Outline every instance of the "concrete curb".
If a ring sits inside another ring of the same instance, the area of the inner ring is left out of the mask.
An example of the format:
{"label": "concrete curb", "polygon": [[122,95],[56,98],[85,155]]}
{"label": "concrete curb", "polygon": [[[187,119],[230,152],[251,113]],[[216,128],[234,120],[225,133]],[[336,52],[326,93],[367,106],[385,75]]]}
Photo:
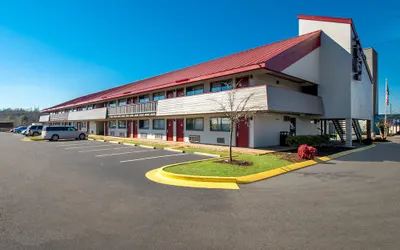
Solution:
{"label": "concrete curb", "polygon": [[[371,145],[365,147],[359,148],[338,153],[325,157],[318,157],[314,160],[310,160],[303,162],[296,163],[283,167],[246,176],[234,177],[203,176],[185,175],[171,173],[163,170],[166,168],[186,164],[190,164],[202,161],[213,160],[213,159],[200,160],[180,163],[168,165],[158,169],[152,170],[153,172],[156,171],[156,174],[168,180],[168,185],[173,185],[190,187],[190,182],[193,182],[193,187],[199,187],[198,183],[203,182],[208,183],[207,188],[213,188],[211,183],[223,183],[242,184],[246,184],[259,181],[293,171],[314,165],[319,163],[328,161],[347,155],[357,152],[363,151],[371,148],[377,145]],[[178,181],[174,185],[174,180]],[[182,181],[187,181],[182,185]],[[164,182],[156,181],[162,183]],[[148,179],[152,180],[151,178]]]}
{"label": "concrete curb", "polygon": [[132,146],[138,146],[136,144],[126,143],[122,143],[123,145]]}
{"label": "concrete curb", "polygon": [[180,150],[171,148],[164,148],[164,150],[168,151],[181,153],[185,153],[185,151],[184,150]]}
{"label": "concrete curb", "polygon": [[88,139],[88,140],[93,141],[95,141],[95,139],[89,138]]}
{"label": "concrete curb", "polygon": [[152,146],[143,145],[139,145],[139,147],[148,148],[152,149],[156,149],[156,147]]}
{"label": "concrete curb", "polygon": [[200,152],[193,152],[193,154],[199,155],[212,157],[215,158],[220,158],[221,156],[216,154],[212,154]]}
{"label": "concrete curb", "polygon": [[120,142],[116,141],[107,141],[110,143],[117,144],[122,144]]}

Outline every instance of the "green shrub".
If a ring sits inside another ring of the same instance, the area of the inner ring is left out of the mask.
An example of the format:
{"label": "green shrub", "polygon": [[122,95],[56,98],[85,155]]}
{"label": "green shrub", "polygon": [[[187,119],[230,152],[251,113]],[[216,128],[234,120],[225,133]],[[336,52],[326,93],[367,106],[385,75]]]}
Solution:
{"label": "green shrub", "polygon": [[299,136],[288,136],[286,139],[286,144],[288,144],[290,146],[295,146],[297,147],[301,145],[306,144],[314,147],[317,146],[322,146],[327,145],[332,137],[331,135],[303,135]]}

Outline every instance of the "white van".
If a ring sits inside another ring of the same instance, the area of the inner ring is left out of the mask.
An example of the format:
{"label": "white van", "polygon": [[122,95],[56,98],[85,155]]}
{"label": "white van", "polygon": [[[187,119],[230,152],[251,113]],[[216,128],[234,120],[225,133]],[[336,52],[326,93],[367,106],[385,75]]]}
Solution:
{"label": "white van", "polygon": [[75,127],[69,126],[44,126],[42,132],[42,138],[48,140],[54,141],[58,141],[60,139],[76,139],[83,140],[87,138],[87,136],[86,132],[77,130]]}

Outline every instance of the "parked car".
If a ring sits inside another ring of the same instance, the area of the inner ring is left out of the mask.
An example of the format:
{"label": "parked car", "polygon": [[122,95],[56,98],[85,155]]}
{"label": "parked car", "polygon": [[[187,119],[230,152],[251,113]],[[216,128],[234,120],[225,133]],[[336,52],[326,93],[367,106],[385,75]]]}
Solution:
{"label": "parked car", "polygon": [[42,129],[43,129],[43,125],[31,125],[27,127],[27,130],[26,135],[29,136],[37,136],[41,135]]}
{"label": "parked car", "polygon": [[27,134],[26,135],[27,131],[26,129],[24,130],[19,134],[26,136]]}
{"label": "parked car", "polygon": [[15,128],[13,132],[16,133],[21,133],[22,131],[27,129],[27,127],[25,126],[21,126],[16,128]]}
{"label": "parked car", "polygon": [[78,130],[75,127],[71,126],[44,126],[42,131],[42,135],[41,135],[43,139],[54,141],[58,141],[60,139],[76,139],[83,140],[87,138],[87,136],[86,132]]}

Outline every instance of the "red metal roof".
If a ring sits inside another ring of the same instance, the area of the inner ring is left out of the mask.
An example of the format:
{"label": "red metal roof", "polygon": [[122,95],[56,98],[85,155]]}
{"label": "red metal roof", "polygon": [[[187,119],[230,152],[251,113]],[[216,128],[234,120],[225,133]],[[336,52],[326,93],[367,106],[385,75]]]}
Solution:
{"label": "red metal roof", "polygon": [[320,46],[320,39],[321,31],[316,31],[310,33],[259,47],[213,60],[179,70],[142,80],[118,87],[106,90],[80,97],[44,110],[46,112],[91,103],[132,95],[149,91],[203,80],[261,68],[265,68],[277,71],[281,71],[288,67],[292,64]]}
{"label": "red metal roof", "polygon": [[320,16],[302,15],[298,15],[298,19],[310,20],[317,21],[334,22],[341,23],[352,24],[353,22],[351,18],[340,18],[330,17]]}

